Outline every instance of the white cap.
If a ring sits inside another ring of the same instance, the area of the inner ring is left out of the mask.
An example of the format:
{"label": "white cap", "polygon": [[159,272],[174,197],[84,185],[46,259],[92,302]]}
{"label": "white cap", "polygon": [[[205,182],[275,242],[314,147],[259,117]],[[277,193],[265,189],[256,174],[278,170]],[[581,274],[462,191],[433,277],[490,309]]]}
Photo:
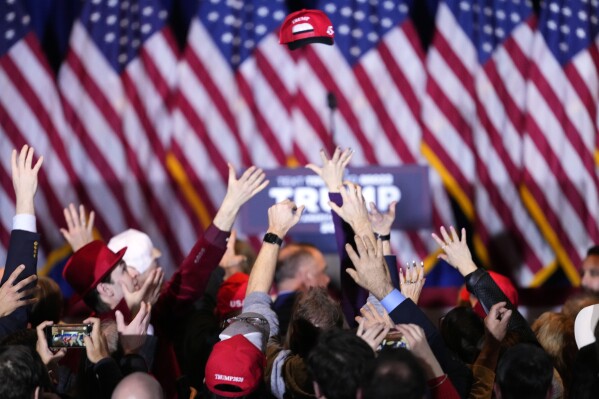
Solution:
{"label": "white cap", "polygon": [[123,258],[127,266],[135,268],[140,274],[148,270],[154,260],[160,257],[161,253],[153,245],[149,236],[143,232],[133,229],[128,229],[112,238],[108,243],[108,247],[111,251],[116,252],[123,248],[128,247]]}
{"label": "white cap", "polygon": [[591,305],[584,308],[579,312],[575,320],[575,324],[574,329],[576,342],[579,349],[590,344],[594,343],[596,339],[594,334],[595,328],[599,319],[599,303],[594,305]]}

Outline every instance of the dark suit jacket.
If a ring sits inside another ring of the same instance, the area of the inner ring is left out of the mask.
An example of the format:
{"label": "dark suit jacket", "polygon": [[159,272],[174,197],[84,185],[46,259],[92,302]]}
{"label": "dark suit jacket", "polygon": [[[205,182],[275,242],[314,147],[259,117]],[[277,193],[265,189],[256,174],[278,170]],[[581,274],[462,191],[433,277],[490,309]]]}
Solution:
{"label": "dark suit jacket", "polygon": [[[15,282],[16,283],[36,273],[37,267],[37,256],[40,234],[21,230],[12,230],[10,239],[4,274],[0,283],[2,286],[19,265],[23,264],[26,268],[19,276]],[[0,318],[0,340],[13,332],[26,328],[29,320],[30,306],[24,306],[18,308],[10,315]]]}
{"label": "dark suit jacket", "polygon": [[447,349],[441,336],[437,329],[420,308],[409,299],[405,299],[402,303],[395,308],[389,315],[395,324],[415,324],[423,328],[426,335],[427,341],[432,351],[439,362],[444,372],[448,375],[459,394],[463,398],[468,396],[472,382],[472,372],[463,362]]}

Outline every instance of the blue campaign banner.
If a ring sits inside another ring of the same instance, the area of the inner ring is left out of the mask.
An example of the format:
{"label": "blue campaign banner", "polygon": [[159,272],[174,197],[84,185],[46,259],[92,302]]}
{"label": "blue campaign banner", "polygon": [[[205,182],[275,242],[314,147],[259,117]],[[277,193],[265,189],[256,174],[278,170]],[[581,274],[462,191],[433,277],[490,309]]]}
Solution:
{"label": "blue campaign banner", "polygon": [[[328,190],[321,178],[309,170],[301,168],[295,169],[279,169],[265,170],[267,178],[270,182],[269,186],[242,208],[240,218],[240,230],[246,234],[262,234],[268,229],[267,209],[274,204],[288,198],[292,200],[298,205],[304,205],[305,209],[300,222],[292,230],[292,235],[333,235],[334,229],[329,202]],[[381,212],[386,212],[391,201],[398,201],[396,209],[396,218],[393,228],[401,230],[414,230],[432,227],[432,207],[427,166],[417,165],[404,165],[393,167],[382,167],[378,166],[351,168],[347,170],[346,179],[362,186],[363,195],[368,204],[373,201]]]}

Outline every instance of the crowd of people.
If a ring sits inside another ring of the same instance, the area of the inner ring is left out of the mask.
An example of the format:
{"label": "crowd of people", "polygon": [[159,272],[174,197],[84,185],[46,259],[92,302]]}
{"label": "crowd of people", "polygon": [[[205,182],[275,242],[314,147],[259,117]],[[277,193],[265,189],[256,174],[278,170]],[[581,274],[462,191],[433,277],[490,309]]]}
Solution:
{"label": "crowd of people", "polygon": [[[561,311],[543,313],[531,326],[518,310],[518,294],[508,278],[476,266],[468,248],[465,231],[442,227],[431,237],[440,245],[439,257],[457,269],[464,278],[465,287],[455,308],[433,323],[417,305],[425,280],[424,268],[418,261],[399,269],[389,241],[396,203],[383,212],[364,202],[360,186],[342,180],[353,151],[337,148],[330,158],[321,151],[322,165],[307,165],[328,187],[341,267],[341,289],[337,296],[330,293],[325,256],[313,245],[286,242],[286,237],[301,218],[304,207],[287,199],[268,208],[268,228],[258,252],[237,238],[232,226],[241,207],[269,184],[262,169],[251,167],[238,176],[230,165],[228,189],[215,218],[168,280],[159,264],[160,253],[147,234],[130,228],[105,242],[93,237],[94,213],[71,204],[64,210],[66,227],[61,232],[74,251],[62,274],[76,294],[67,308],[58,284],[47,277],[37,276],[37,255],[40,237],[36,230],[34,200],[43,157],[34,162],[34,149],[27,146],[12,152],[12,176],[16,202],[8,253],[0,286],[0,398],[115,398],[119,399],[190,398],[319,398],[335,399],[434,398],[598,398],[599,390],[599,246],[590,249],[581,268],[583,290],[568,300]],[[56,345],[70,334],[78,336],[76,345]]]}

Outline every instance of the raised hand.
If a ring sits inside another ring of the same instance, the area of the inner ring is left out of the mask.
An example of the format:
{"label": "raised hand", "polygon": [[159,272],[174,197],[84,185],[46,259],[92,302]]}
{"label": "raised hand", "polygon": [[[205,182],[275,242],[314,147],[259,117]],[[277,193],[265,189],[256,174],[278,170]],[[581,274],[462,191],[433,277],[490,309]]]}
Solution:
{"label": "raised hand", "polygon": [[83,336],[87,357],[89,361],[95,364],[104,359],[109,357],[110,355],[108,348],[107,340],[101,330],[101,324],[100,319],[91,317],[82,322],[86,324],[91,322],[92,326],[92,331],[90,336]]}
{"label": "raised hand", "polygon": [[13,150],[11,160],[12,178],[16,199],[16,214],[27,214],[34,215],[34,196],[36,192],[38,184],[38,173],[43,161],[43,157],[39,158],[36,163],[32,166],[33,162],[34,148],[24,145],[18,155],[17,150]]}
{"label": "raised hand", "polygon": [[436,378],[444,374],[444,373],[438,361],[434,355],[429,345],[424,331],[420,326],[413,324],[396,324],[396,329],[403,334],[407,341],[409,346],[409,349],[422,364],[425,369],[428,379]]}
{"label": "raised hand", "polygon": [[444,252],[437,257],[442,259],[454,267],[464,276],[474,272],[477,268],[472,259],[471,253],[468,247],[466,239],[466,232],[464,228],[462,230],[462,235],[460,239],[454,227],[450,226],[451,236],[449,234],[446,229],[442,225],[440,232],[443,239],[433,233],[432,237],[439,245]]}
{"label": "raised hand", "polygon": [[85,206],[81,205],[79,207],[79,215],[75,206],[72,202],[68,207],[63,210],[64,215],[67,226],[67,229],[61,228],[60,231],[65,239],[69,244],[74,252],[89,243],[93,241],[93,231],[95,216],[94,211],[91,211],[88,219],[86,216]]}
{"label": "raised hand", "polygon": [[404,297],[409,298],[416,304],[417,304],[423,287],[426,280],[424,276],[424,265],[422,261],[418,267],[414,260],[411,265],[408,262],[405,269],[399,269],[400,290]]}
{"label": "raised hand", "polygon": [[262,169],[252,166],[245,171],[238,180],[234,167],[230,164],[228,164],[229,171],[228,186],[227,192],[219,210],[216,215],[213,222],[215,226],[224,231],[230,231],[239,210],[241,206],[251,199],[255,195],[264,189],[269,184],[269,180],[265,180],[265,175]]}
{"label": "raised hand", "polygon": [[487,339],[491,338],[499,343],[503,341],[507,332],[509,321],[513,312],[506,307],[506,302],[499,302],[492,306],[484,321]]}
{"label": "raised hand", "polygon": [[379,322],[369,325],[367,328],[365,319],[362,319],[359,324],[356,335],[361,338],[376,352],[382,342],[386,336],[390,329],[390,326],[383,322]]}
{"label": "raised hand", "polygon": [[297,207],[293,201],[287,199],[276,204],[270,207],[268,211],[268,220],[269,224],[268,231],[277,235],[278,237],[283,238],[291,228],[298,223],[304,210],[304,206]]}
{"label": "raised hand", "polygon": [[138,312],[134,319],[127,325],[125,323],[123,314],[117,310],[115,314],[120,343],[123,350],[124,354],[136,354],[145,342],[147,337],[147,332],[151,314],[151,304],[142,302]]}
{"label": "raised hand", "polygon": [[341,187],[340,192],[344,204],[340,207],[331,201],[329,201],[329,204],[335,213],[351,226],[355,234],[372,236],[372,230],[368,216],[368,211],[366,207],[364,199],[362,195],[362,190],[360,186],[350,182],[345,182],[345,188]]}
{"label": "raised hand", "polygon": [[144,283],[140,289],[132,292],[128,288],[124,282],[121,282],[124,298],[128,307],[132,314],[137,314],[140,309],[141,304],[145,302],[151,305],[155,304],[158,300],[164,279],[164,271],[159,267],[150,272]]}
{"label": "raised hand", "polygon": [[311,170],[323,179],[330,193],[331,192],[339,192],[339,187],[342,185],[345,168],[352,158],[354,151],[349,148],[342,151],[340,147],[336,147],[335,151],[331,159],[328,159],[324,149],[320,149],[320,155],[322,162],[322,167],[319,167],[311,163],[306,165],[306,168]]}
{"label": "raised hand", "polygon": [[389,204],[389,210],[385,213],[380,213],[377,208],[374,202],[370,202],[370,210],[368,214],[368,218],[371,224],[372,228],[374,232],[380,235],[386,235],[390,234],[392,225],[395,219],[395,209],[398,201],[394,201]]}
{"label": "raised hand", "polygon": [[380,239],[375,243],[370,236],[361,237],[355,236],[357,252],[348,244],[346,244],[346,250],[355,268],[347,268],[346,271],[358,285],[372,293],[377,299],[381,300],[390,293],[393,289],[389,272],[382,254],[382,243]]}
{"label": "raised hand", "polygon": [[44,365],[48,366],[52,363],[56,363],[66,355],[66,348],[61,348],[57,351],[52,351],[48,346],[46,337],[44,331],[45,327],[53,325],[53,321],[45,321],[36,326],[37,337],[36,350],[40,356],[44,364]]}
{"label": "raised hand", "polygon": [[377,324],[384,324],[390,328],[394,328],[394,324],[390,317],[384,308],[381,307],[380,312],[371,302],[367,301],[365,305],[360,309],[361,316],[356,316],[355,318],[356,322],[363,324],[366,330]]}
{"label": "raised hand", "polygon": [[32,275],[22,280],[16,284],[14,284],[19,275],[25,270],[24,266],[20,264],[13,272],[6,281],[0,288],[0,317],[4,317],[10,315],[15,310],[20,307],[32,304],[38,302],[38,298],[33,297],[28,299],[25,299],[32,296],[38,289],[38,287],[33,287],[28,289],[24,289],[27,285],[36,281],[38,276]]}

